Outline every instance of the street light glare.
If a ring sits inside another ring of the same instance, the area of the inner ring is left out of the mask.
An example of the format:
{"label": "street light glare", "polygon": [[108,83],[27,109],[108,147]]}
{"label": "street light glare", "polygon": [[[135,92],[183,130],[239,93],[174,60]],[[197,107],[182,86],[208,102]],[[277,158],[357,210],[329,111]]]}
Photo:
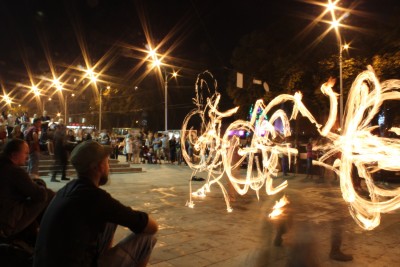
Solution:
{"label": "street light glare", "polygon": [[337,20],[333,20],[331,23],[332,27],[337,29],[340,25],[339,21]]}
{"label": "street light glare", "polygon": [[177,77],[178,73],[174,71],[173,74],[172,72],[173,77]]}
{"label": "street light glare", "polygon": [[329,2],[326,7],[328,9],[326,10],[332,11],[336,9],[336,2],[332,3],[333,2]]}
{"label": "street light glare", "polygon": [[344,50],[348,50],[349,49],[349,45],[347,44],[346,43],[343,47]]}

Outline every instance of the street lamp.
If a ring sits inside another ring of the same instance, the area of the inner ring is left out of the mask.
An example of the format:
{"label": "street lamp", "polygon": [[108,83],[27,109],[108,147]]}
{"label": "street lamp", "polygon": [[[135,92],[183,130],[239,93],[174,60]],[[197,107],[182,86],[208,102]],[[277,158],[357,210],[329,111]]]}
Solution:
{"label": "street lamp", "polygon": [[337,4],[339,0],[332,2],[332,0],[328,0],[328,3],[326,4],[326,8],[331,14],[332,19],[331,23],[331,27],[335,29],[336,35],[338,40],[339,50],[339,74],[340,98],[339,115],[340,129],[343,129],[343,77],[342,73],[343,63],[342,54],[343,50],[349,49],[347,48],[350,46],[346,45],[348,44],[342,45],[342,39],[339,28],[341,26],[340,21],[342,18],[337,19],[336,14],[335,16],[335,11],[337,8]]}
{"label": "street lamp", "polygon": [[340,119],[340,128],[343,129],[343,79],[342,75],[343,71],[342,70],[343,66],[343,62],[342,55],[343,50],[347,50],[349,47],[349,45],[348,44],[342,45],[342,43],[340,35],[339,36],[339,63],[340,81],[340,114],[339,112]]}
{"label": "street lamp", "polygon": [[[102,100],[103,88],[104,87],[100,86],[99,104],[99,129],[97,130],[101,131],[102,117]],[[110,85],[109,87],[108,85],[106,89],[110,89]]]}
{"label": "street lamp", "polygon": [[168,85],[168,80],[173,77],[177,77],[177,72],[174,71],[173,73],[167,73],[166,69],[164,67],[164,84],[165,106],[165,131],[169,130],[168,129],[168,99],[167,95]]}

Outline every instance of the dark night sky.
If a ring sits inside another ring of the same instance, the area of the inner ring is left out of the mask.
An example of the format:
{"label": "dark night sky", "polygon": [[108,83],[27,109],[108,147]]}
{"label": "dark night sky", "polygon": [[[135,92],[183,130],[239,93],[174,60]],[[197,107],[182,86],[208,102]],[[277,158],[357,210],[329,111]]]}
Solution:
{"label": "dark night sky", "polygon": [[[40,76],[50,68],[44,52],[48,50],[48,55],[56,66],[83,64],[82,50],[77,41],[78,37],[83,39],[93,65],[107,53],[107,60],[114,60],[112,66],[107,71],[121,83],[134,83],[139,73],[143,72],[143,67],[133,74],[134,68],[144,56],[144,51],[146,42],[146,30],[154,45],[162,43],[159,52],[169,52],[168,63],[182,68],[180,85],[188,91],[187,95],[189,100],[197,74],[207,69],[214,73],[218,81],[223,85],[227,70],[231,69],[230,60],[234,48],[244,34],[272,25],[280,19],[285,18],[295,21],[301,29],[311,22],[309,18],[317,16],[324,8],[295,0],[248,0],[244,1],[210,0],[164,0],[135,1],[131,0],[71,0],[67,1],[57,0],[0,0],[0,33],[2,37],[0,43],[0,80],[5,93],[18,82],[25,82],[27,78],[27,65],[34,76]],[[340,1],[344,4],[358,3],[358,10],[368,12],[368,16],[360,15],[359,19],[367,19],[382,24],[389,12],[397,12],[400,1],[388,0],[365,0],[363,1]],[[301,42],[308,42],[307,37]]]}

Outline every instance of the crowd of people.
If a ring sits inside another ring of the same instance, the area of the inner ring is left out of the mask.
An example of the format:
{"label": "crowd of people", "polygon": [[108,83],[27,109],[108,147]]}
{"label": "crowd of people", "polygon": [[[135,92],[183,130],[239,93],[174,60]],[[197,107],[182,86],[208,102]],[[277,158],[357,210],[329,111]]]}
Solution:
{"label": "crowd of people", "polygon": [[147,132],[142,131],[139,133],[128,133],[119,145],[122,154],[126,155],[126,162],[131,162],[135,164],[143,163],[154,164],[159,164],[168,162],[172,164],[176,163],[179,165],[184,162],[182,156],[180,138],[176,138],[174,134],[170,137],[168,132],[161,133],[149,131]]}

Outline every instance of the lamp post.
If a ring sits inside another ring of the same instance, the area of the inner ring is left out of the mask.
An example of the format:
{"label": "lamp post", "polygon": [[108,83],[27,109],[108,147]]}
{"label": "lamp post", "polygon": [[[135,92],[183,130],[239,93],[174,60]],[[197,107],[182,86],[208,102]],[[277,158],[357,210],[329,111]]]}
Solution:
{"label": "lamp post", "polygon": [[99,104],[99,127],[98,131],[100,132],[101,130],[102,114],[102,98],[103,88],[104,87],[100,86]]}
{"label": "lamp post", "polygon": [[165,104],[164,109],[164,115],[165,131],[168,131],[168,98],[167,94],[168,90],[168,80],[173,77],[177,77],[178,73],[174,71],[171,73],[167,73],[167,72],[166,68],[161,65],[166,65],[161,62],[161,61],[157,56],[156,50],[150,49],[148,53],[150,58],[152,59],[152,67],[158,67],[161,72],[161,76],[163,76],[164,82],[164,100]]}
{"label": "lamp post", "polygon": [[67,121],[67,112],[68,112],[67,108],[68,104],[67,106],[68,98],[68,94],[65,95],[64,108],[64,118],[65,116],[64,122],[66,125]]}
{"label": "lamp post", "polygon": [[164,92],[165,108],[164,113],[165,111],[165,131],[168,131],[168,99],[167,95],[168,87],[168,80],[173,77],[176,77],[177,75],[177,73],[175,72],[171,73],[167,73],[166,69],[164,67]]}
{"label": "lamp post", "polygon": [[343,71],[342,72],[343,66],[343,60],[342,56],[343,50],[347,50],[349,47],[349,45],[348,44],[342,45],[342,42],[340,37],[339,42],[339,63],[340,81],[340,115],[339,113],[340,119],[340,126],[342,130],[343,124],[343,83],[343,79],[342,75]]}
{"label": "lamp post", "polygon": [[328,2],[326,5],[327,11],[329,11],[331,15],[332,19],[331,24],[331,28],[335,28],[336,36],[338,41],[339,49],[339,76],[340,96],[339,116],[340,128],[342,131],[343,125],[343,72],[343,61],[342,54],[344,49],[348,49],[348,45],[346,43],[343,47],[342,40],[342,39],[339,28],[341,26],[340,22],[343,18],[343,16],[338,18],[336,16],[335,11],[337,8],[337,4],[339,0],[332,2],[332,0],[328,0]]}

